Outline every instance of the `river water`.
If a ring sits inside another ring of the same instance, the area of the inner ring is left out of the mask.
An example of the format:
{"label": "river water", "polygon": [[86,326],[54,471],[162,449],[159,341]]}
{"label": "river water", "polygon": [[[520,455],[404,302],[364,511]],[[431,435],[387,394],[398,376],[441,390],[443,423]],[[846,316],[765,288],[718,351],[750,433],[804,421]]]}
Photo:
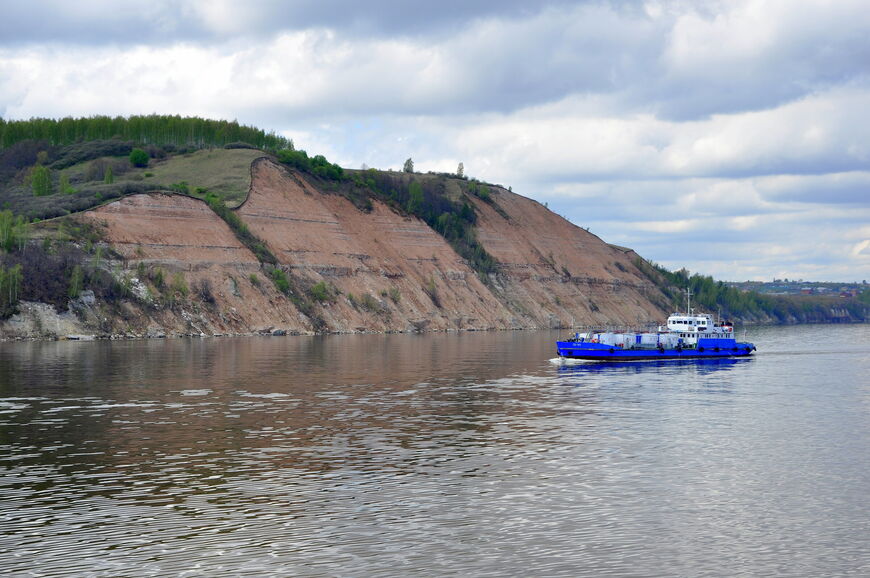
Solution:
{"label": "river water", "polygon": [[132,576],[166,575],[433,576],[627,576],[841,576],[870,574],[870,325],[750,328],[746,337],[759,347],[753,359],[561,367],[551,362],[558,333],[532,332],[0,344],[0,574]]}

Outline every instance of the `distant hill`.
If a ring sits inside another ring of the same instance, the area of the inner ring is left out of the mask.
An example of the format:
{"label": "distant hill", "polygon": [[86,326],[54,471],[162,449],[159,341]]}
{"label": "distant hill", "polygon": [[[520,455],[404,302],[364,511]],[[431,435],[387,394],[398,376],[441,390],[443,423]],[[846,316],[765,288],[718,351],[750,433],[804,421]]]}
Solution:
{"label": "distant hill", "polygon": [[863,286],[860,291],[856,289],[841,293],[832,291],[783,293],[761,292],[743,287],[739,284],[716,281],[711,277],[697,274],[690,275],[685,269],[673,273],[653,263],[645,262],[638,265],[669,297],[672,306],[676,311],[685,306],[685,291],[691,290],[693,302],[707,311],[716,312],[745,322],[766,323],[841,323],[866,322],[870,317],[870,288]]}

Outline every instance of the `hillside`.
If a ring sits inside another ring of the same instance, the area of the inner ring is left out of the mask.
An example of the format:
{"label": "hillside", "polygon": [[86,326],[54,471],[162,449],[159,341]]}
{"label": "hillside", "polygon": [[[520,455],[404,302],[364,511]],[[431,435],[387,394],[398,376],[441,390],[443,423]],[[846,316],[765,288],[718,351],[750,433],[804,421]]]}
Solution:
{"label": "hillside", "polygon": [[[202,198],[170,192],[134,193],[85,211],[30,226],[32,238],[21,251],[22,263],[51,261],[53,255],[43,255],[44,247],[76,246],[80,253],[54,265],[55,276],[71,278],[75,267],[82,267],[80,291],[57,291],[41,301],[56,307],[31,305],[25,298],[21,314],[13,315],[2,327],[4,336],[92,334],[139,335],[346,332],[537,328],[584,324],[631,324],[659,319],[664,312],[648,298],[657,291],[632,263],[632,258],[528,199],[494,187],[488,202],[462,192],[461,182],[452,193],[475,213],[478,244],[498,261],[498,272],[486,274],[479,272],[423,220],[373,195],[363,203],[350,191],[261,155],[246,168],[250,184],[246,200],[232,213],[238,222],[235,227],[219,217]],[[245,228],[276,260],[265,264],[239,239],[238,228]],[[89,282],[98,269],[112,276],[120,287],[91,296]],[[251,150],[224,151],[237,159],[250,156]],[[199,186],[195,177],[189,176],[189,187]],[[412,184],[414,175],[399,175]]]}
{"label": "hillside", "polygon": [[[292,148],[292,143],[280,141],[282,148],[263,150],[238,141],[219,148],[206,141],[145,143],[117,139],[80,141],[68,144],[20,138],[0,151],[0,338],[84,335],[132,336],[472,330],[641,325],[659,323],[680,301],[679,290],[690,286],[707,309],[726,306],[725,314],[757,321],[863,320],[868,308],[858,300],[800,307],[762,301],[702,277],[673,274],[644,261],[630,249],[613,246],[556,215],[538,203],[500,187],[450,175],[347,170]],[[28,130],[52,133],[37,123]],[[194,123],[191,130],[212,130]],[[248,136],[265,138],[261,130]]]}

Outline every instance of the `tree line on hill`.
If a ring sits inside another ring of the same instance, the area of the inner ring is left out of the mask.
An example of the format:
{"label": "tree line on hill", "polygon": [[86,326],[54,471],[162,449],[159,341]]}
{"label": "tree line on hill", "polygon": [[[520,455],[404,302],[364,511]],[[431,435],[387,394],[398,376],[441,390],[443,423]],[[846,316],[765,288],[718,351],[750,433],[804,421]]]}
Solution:
{"label": "tree line on hill", "polygon": [[693,302],[706,311],[720,314],[724,318],[732,318],[745,321],[756,321],[780,323],[804,323],[842,321],[866,321],[870,310],[870,291],[865,291],[856,299],[842,299],[835,297],[823,297],[794,295],[767,295],[752,291],[745,291],[729,286],[724,281],[716,281],[711,277],[695,273],[691,275],[684,268],[673,272],[655,263],[640,259],[636,263],[640,270],[660,288],[669,301],[667,305],[676,310],[685,308],[686,290],[691,291]]}
{"label": "tree line on hill", "polygon": [[46,141],[54,146],[67,145],[78,142],[98,140],[126,140],[141,144],[167,145],[200,147],[213,146],[222,146],[240,141],[265,150],[293,149],[292,140],[251,126],[241,125],[236,121],[214,120],[195,117],[183,117],[176,115],[158,115],[154,114],[124,117],[97,116],[77,118],[67,117],[61,119],[33,118],[26,120],[6,120],[0,117],[0,149],[4,149],[24,140]]}

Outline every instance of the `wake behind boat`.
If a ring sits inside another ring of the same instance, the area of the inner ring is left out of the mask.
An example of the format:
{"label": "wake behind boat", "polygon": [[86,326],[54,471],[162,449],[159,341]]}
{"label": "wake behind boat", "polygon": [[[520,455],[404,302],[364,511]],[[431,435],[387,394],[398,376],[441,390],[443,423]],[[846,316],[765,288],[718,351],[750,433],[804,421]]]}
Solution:
{"label": "wake behind boat", "polygon": [[733,325],[729,320],[718,324],[710,314],[695,314],[687,305],[687,314],[675,313],[668,317],[666,326],[659,326],[656,332],[630,332],[626,333],[606,332],[575,333],[569,340],[556,342],[558,355],[564,359],[577,359],[607,361],[689,358],[712,358],[749,356],[757,349],[753,343],[736,341]]}

